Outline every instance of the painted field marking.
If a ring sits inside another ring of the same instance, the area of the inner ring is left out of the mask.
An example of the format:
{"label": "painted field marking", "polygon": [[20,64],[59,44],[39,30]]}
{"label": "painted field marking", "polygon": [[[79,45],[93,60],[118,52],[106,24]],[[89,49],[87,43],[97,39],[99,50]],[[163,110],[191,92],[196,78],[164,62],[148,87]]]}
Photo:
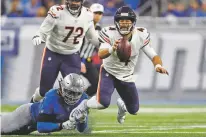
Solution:
{"label": "painted field marking", "polygon": [[[186,129],[201,128],[206,128],[206,125],[192,125],[178,126],[174,126],[170,125],[166,126],[157,126],[153,125],[151,126],[147,125],[149,126],[145,126],[137,125],[138,126],[132,125],[124,125],[126,126],[122,125],[96,125],[94,127],[102,128],[100,127],[104,128],[108,127],[109,128],[126,128],[124,127],[128,128],[139,128],[137,127],[142,128],[140,127],[147,128],[151,128],[149,129],[153,128],[151,129],[158,128],[166,128],[170,129],[171,128],[178,129],[183,128],[181,129]],[[136,129],[138,130],[140,129]]]}
{"label": "painted field marking", "polygon": [[151,131],[143,132],[139,131],[141,132],[137,131],[132,131],[132,132],[117,130],[102,130],[100,131],[92,131],[92,133],[101,133],[99,134],[104,133],[112,133],[110,134],[119,133],[127,133],[131,134],[134,133],[139,134],[137,133],[142,134],[140,133],[149,134],[163,134],[167,133],[172,134],[206,134],[206,132],[157,132]]}
{"label": "painted field marking", "polygon": [[[206,108],[140,108],[138,112],[139,113],[195,113],[206,112]],[[117,110],[119,109],[115,108],[107,108],[109,109],[99,110],[99,112],[108,113],[117,113]]]}

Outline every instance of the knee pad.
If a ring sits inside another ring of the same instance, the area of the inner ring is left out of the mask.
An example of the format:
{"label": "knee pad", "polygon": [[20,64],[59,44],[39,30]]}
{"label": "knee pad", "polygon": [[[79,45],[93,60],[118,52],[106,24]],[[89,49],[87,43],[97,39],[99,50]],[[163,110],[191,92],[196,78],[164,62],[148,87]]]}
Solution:
{"label": "knee pad", "polygon": [[44,97],[40,95],[39,86],[35,91],[34,95],[33,96],[33,102],[38,102]]}

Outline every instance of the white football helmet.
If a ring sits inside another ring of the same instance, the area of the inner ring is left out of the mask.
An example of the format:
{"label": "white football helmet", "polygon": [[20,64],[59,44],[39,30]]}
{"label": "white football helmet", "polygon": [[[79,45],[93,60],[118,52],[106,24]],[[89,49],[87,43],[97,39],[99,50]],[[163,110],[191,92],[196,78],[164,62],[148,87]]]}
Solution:
{"label": "white football helmet", "polygon": [[84,91],[84,82],[81,76],[77,74],[73,73],[72,73],[68,75],[61,81],[59,81],[60,88],[61,94],[64,99],[65,102],[69,105],[73,105],[78,102],[82,95]]}

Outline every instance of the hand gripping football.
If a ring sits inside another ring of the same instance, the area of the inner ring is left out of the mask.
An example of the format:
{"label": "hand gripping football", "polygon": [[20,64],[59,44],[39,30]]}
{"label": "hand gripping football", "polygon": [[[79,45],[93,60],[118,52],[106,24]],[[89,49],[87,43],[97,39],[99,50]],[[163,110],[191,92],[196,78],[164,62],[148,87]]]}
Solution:
{"label": "hand gripping football", "polygon": [[130,60],[129,61],[131,54],[131,46],[129,42],[126,38],[122,38],[122,40],[121,38],[118,47],[117,45],[117,50],[116,50],[118,58],[120,59],[120,62],[125,62],[126,64],[127,65]]}

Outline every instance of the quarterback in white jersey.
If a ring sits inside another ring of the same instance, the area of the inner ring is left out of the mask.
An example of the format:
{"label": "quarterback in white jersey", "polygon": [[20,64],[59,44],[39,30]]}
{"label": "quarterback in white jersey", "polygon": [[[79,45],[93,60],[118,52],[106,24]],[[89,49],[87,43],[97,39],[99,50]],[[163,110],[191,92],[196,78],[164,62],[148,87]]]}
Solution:
{"label": "quarterback in white jersey", "polygon": [[31,102],[35,102],[40,100],[45,94],[48,90],[52,88],[55,81],[58,75],[59,71],[60,71],[63,77],[71,73],[75,73],[79,74],[81,66],[81,61],[79,53],[84,37],[86,37],[94,45],[98,48],[99,46],[98,34],[95,30],[93,20],[93,13],[87,8],[82,6],[84,0],[66,0],[65,5],[57,6],[52,6],[48,12],[48,14],[44,21],[41,25],[35,36],[33,38],[33,44],[38,45],[45,41],[46,45],[43,54],[41,66],[40,87],[36,89],[35,93]]}
{"label": "quarterback in white jersey", "polygon": [[[85,102],[76,109],[76,111],[82,111],[88,109],[88,108],[103,109],[108,107],[110,103],[112,94],[113,94],[115,87],[121,98],[117,99],[117,104],[119,109],[117,119],[120,124],[124,122],[126,111],[133,115],[137,113],[139,109],[139,102],[137,89],[135,85],[133,76],[135,66],[137,62],[138,56],[141,49],[149,57],[154,65],[157,72],[165,74],[168,74],[167,70],[162,67],[162,63],[161,59],[150,45],[150,35],[145,28],[139,28],[135,27],[136,21],[136,16],[133,10],[126,6],[122,6],[124,7],[119,8],[116,13],[114,18],[115,26],[103,28],[101,32],[99,33],[101,41],[103,42],[100,47],[98,54],[103,60],[103,64],[100,70],[100,74],[97,94],[98,95],[94,96],[85,103]],[[130,61],[126,66],[125,62],[121,62],[117,55],[116,51],[119,41],[121,37],[127,38],[131,46],[131,54]]]}
{"label": "quarterback in white jersey", "polygon": [[[116,52],[111,52],[111,55],[106,58],[105,57],[101,55],[101,50],[100,53],[100,57],[103,58],[103,66],[106,71],[117,78],[118,79],[127,82],[134,82],[135,79],[133,73],[134,73],[134,69],[136,65],[138,58],[139,53],[141,49],[147,54],[148,48],[147,50],[148,47],[151,53],[148,54],[157,55],[153,49],[149,45],[150,39],[150,35],[145,28],[142,28],[134,27],[132,34],[132,36],[129,41],[131,45],[131,56],[127,65],[125,65],[125,62],[121,62],[119,58],[118,57]],[[99,35],[100,35],[101,40],[105,42],[105,43],[102,44],[100,50],[103,49],[107,48],[109,49],[113,47],[110,45],[114,45],[116,41],[117,40],[122,38],[123,37],[116,28],[115,26],[110,26],[108,27],[103,28]],[[148,45],[147,48],[144,46]],[[145,50],[146,48],[146,52]]]}

